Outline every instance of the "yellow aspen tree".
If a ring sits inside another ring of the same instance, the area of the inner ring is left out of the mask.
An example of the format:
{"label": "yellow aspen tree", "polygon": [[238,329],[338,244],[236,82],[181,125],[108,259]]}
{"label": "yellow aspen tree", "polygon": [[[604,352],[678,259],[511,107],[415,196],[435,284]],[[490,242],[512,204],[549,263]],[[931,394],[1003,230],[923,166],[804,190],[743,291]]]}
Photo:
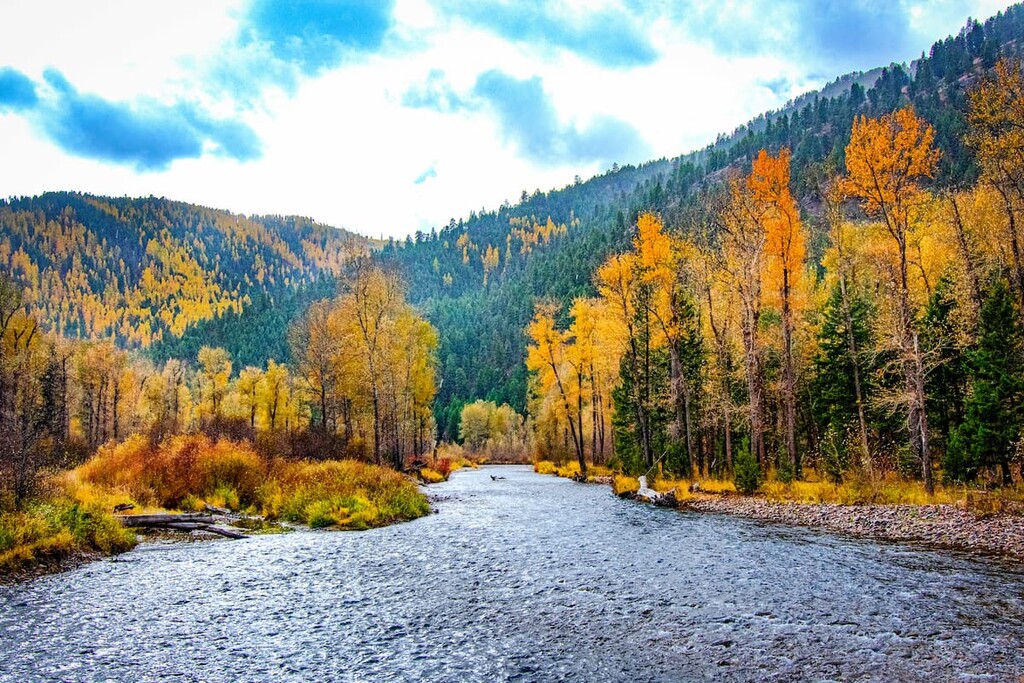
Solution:
{"label": "yellow aspen tree", "polygon": [[307,311],[295,320],[289,328],[288,337],[294,365],[300,385],[316,404],[319,429],[326,432],[330,426],[335,427],[335,408],[340,398],[337,394],[338,383],[337,366],[334,356],[337,338],[331,322],[331,305],[327,300],[312,303]]}
{"label": "yellow aspen tree", "polygon": [[204,346],[200,348],[197,358],[200,368],[202,383],[203,410],[208,413],[210,418],[216,420],[221,416],[221,404],[226,392],[231,374],[232,365],[229,353],[224,348]]}
{"label": "yellow aspen tree", "polygon": [[856,337],[851,300],[851,287],[855,285],[856,276],[849,241],[850,230],[842,215],[842,204],[844,197],[840,188],[840,183],[837,178],[823,188],[821,194],[823,200],[825,217],[830,229],[831,254],[826,256],[826,269],[836,277],[839,289],[843,314],[845,321],[846,342],[853,383],[858,419],[858,432],[862,463],[869,475],[873,473],[873,468],[869,444],[861,361],[863,349],[859,348]]}
{"label": "yellow aspen tree", "polygon": [[765,233],[765,287],[769,300],[778,305],[781,311],[783,353],[782,364],[782,398],[786,449],[792,471],[797,476],[801,470],[796,445],[796,372],[793,344],[795,326],[803,300],[805,248],[805,237],[796,202],[790,191],[790,151],[784,147],[774,158],[763,149],[754,161],[748,184],[754,199],[765,206],[763,221]]}
{"label": "yellow aspen tree", "polygon": [[762,342],[760,338],[760,323],[762,312],[762,274],[764,269],[766,234],[765,223],[770,207],[752,195],[749,176],[744,178],[734,177],[729,182],[729,199],[723,210],[722,221],[723,233],[721,239],[724,270],[729,277],[730,284],[736,289],[741,307],[741,325],[748,396],[751,453],[763,469],[767,466],[764,432],[764,395],[762,361]]}
{"label": "yellow aspen tree", "polygon": [[671,409],[673,417],[670,430],[671,436],[685,445],[691,475],[696,475],[698,464],[693,431],[694,373],[699,371],[689,357],[695,347],[701,346],[698,313],[692,295],[691,268],[696,249],[687,241],[674,239],[665,232],[660,218],[653,213],[643,213],[638,219],[638,231],[633,245],[642,266],[642,279],[653,287],[646,304],[661,333],[652,340],[655,346],[666,345],[669,352],[669,384]]}
{"label": "yellow aspen tree", "polygon": [[248,366],[240,372],[235,384],[235,389],[239,395],[241,407],[246,411],[251,429],[256,429],[256,419],[262,382],[264,374],[260,368]]}
{"label": "yellow aspen tree", "polygon": [[286,366],[276,363],[273,359],[269,359],[266,371],[260,384],[260,398],[263,405],[266,425],[270,431],[276,430],[281,412],[289,404],[289,376]]}
{"label": "yellow aspen tree", "polygon": [[654,326],[647,306],[638,306],[638,301],[643,298],[643,290],[646,286],[641,277],[642,266],[636,253],[611,255],[595,272],[595,281],[598,291],[605,303],[610,318],[622,332],[623,351],[631,373],[635,380],[630,388],[632,395],[629,402],[632,406],[642,456],[648,469],[655,464],[652,440],[652,433],[649,408],[651,395],[649,364],[651,348],[651,332]]}
{"label": "yellow aspen tree", "polygon": [[490,273],[496,269],[499,264],[500,255],[498,249],[493,246],[488,246],[481,255],[481,260],[484,274],[483,279],[483,285],[486,287]]}
{"label": "yellow aspen tree", "polygon": [[527,350],[527,368],[533,372],[542,372],[551,378],[554,387],[556,387],[567,417],[568,427],[582,475],[586,475],[586,464],[581,431],[581,413],[579,401],[574,411],[573,402],[570,398],[572,373],[566,365],[577,371],[576,383],[582,385],[577,367],[571,366],[568,356],[568,345],[569,334],[555,328],[554,317],[557,307],[551,304],[538,304],[534,317],[526,331],[531,342]]}
{"label": "yellow aspen tree", "polygon": [[[358,326],[361,356],[365,359],[368,371],[373,412],[373,449],[374,461],[381,464],[382,419],[381,406],[382,383],[384,371],[382,352],[385,346],[387,336],[392,328],[395,310],[402,298],[401,285],[396,275],[366,263],[359,262],[348,285],[354,309],[354,317]],[[400,469],[402,463],[396,463],[396,469]]]}
{"label": "yellow aspen tree", "polygon": [[1024,252],[1018,225],[1020,212],[1024,206],[1024,75],[1018,60],[1003,59],[996,64],[992,76],[985,78],[969,95],[968,123],[970,128],[964,140],[975,150],[981,173],[981,180],[996,190],[1000,197],[1007,217],[1006,236],[1011,258],[1010,273],[1019,304],[1024,310]]}
{"label": "yellow aspen tree", "polygon": [[934,492],[926,408],[924,357],[920,342],[917,321],[918,312],[912,302],[910,278],[908,270],[908,244],[919,207],[928,195],[919,187],[919,178],[932,176],[941,153],[933,147],[934,130],[910,109],[906,108],[878,118],[855,118],[846,154],[847,174],[841,186],[849,196],[859,199],[866,213],[882,221],[895,249],[895,276],[891,285],[896,302],[896,342],[903,366],[908,427],[911,437],[911,449],[919,456],[926,491]]}
{"label": "yellow aspen tree", "polygon": [[732,396],[733,376],[737,365],[734,361],[735,330],[738,326],[736,312],[738,308],[736,289],[732,285],[731,273],[725,268],[723,252],[705,247],[698,249],[696,256],[696,287],[699,292],[704,314],[702,321],[706,327],[705,334],[712,342],[714,347],[711,384],[714,389],[709,399],[714,409],[706,412],[721,421],[726,468],[733,470],[733,449],[732,438],[735,407]]}

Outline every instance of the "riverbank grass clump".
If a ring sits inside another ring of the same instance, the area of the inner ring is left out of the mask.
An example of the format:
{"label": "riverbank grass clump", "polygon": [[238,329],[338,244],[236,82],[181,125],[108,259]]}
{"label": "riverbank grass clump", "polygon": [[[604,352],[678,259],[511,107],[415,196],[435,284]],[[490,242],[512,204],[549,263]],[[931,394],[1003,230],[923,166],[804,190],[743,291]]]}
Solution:
{"label": "riverbank grass clump", "polygon": [[640,487],[639,479],[620,474],[614,474],[612,482],[612,489],[616,496],[620,496],[638,491]]}
{"label": "riverbank grass clump", "polygon": [[203,434],[175,436],[155,446],[139,435],[119,444],[103,446],[91,460],[62,478],[71,499],[99,501],[109,509],[120,502],[137,506],[135,510],[158,509],[197,511],[208,505],[276,520],[284,520],[316,527],[363,529],[413,519],[429,513],[429,503],[409,478],[394,470],[354,460],[294,461],[260,456],[248,441],[213,440]]}
{"label": "riverbank grass clump", "polygon": [[258,490],[260,512],[267,517],[305,524],[315,528],[332,527],[355,529],[363,529],[416,518],[429,514],[429,504],[413,482],[399,472],[358,461],[293,462],[277,460],[270,465],[267,482]]}
{"label": "riverbank grass clump", "polygon": [[[579,463],[575,461],[571,461],[563,465],[559,465],[550,460],[539,460],[534,463],[534,471],[539,474],[552,474],[564,478],[578,479],[581,471]],[[587,482],[595,481],[595,478],[610,479],[614,474],[614,470],[602,465],[588,464],[587,469]]]}
{"label": "riverbank grass clump", "polygon": [[943,504],[951,505],[962,503],[966,495],[966,490],[959,487],[936,485],[934,494],[928,494],[921,482],[904,480],[892,473],[882,477],[872,478],[865,475],[849,476],[839,483],[821,479],[817,473],[812,471],[807,473],[804,480],[795,480],[787,483],[772,478],[762,484],[760,491],[767,500],[808,504],[827,503],[846,505],[913,505],[917,506]]}
{"label": "riverbank grass clump", "polygon": [[83,556],[116,554],[131,549],[137,543],[134,533],[122,527],[110,513],[94,504],[86,505],[61,497],[32,504],[21,511],[0,513],[0,577],[12,578],[40,568],[57,568],[64,563]]}

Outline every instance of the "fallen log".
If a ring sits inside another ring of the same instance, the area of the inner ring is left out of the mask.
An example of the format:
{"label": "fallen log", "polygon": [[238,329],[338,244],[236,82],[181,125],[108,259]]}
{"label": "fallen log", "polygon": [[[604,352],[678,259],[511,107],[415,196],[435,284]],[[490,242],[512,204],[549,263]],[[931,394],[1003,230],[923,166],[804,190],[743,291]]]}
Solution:
{"label": "fallen log", "polygon": [[675,489],[662,493],[648,487],[646,476],[639,476],[640,488],[635,494],[636,499],[649,502],[656,506],[669,507],[677,507],[677,500],[675,494]]}
{"label": "fallen log", "polygon": [[157,528],[161,528],[184,531],[204,531],[230,538],[239,539],[244,539],[249,537],[239,532],[221,527],[199,523],[185,522],[175,522],[166,524]]}
{"label": "fallen log", "polygon": [[216,526],[209,526],[203,530],[209,532],[228,538],[235,539],[246,539],[250,536],[224,527]]}
{"label": "fallen log", "polygon": [[189,522],[210,524],[214,523],[213,516],[202,513],[157,513],[153,514],[127,515],[117,515],[119,520],[125,527],[158,527],[173,523]]}
{"label": "fallen log", "polygon": [[214,526],[214,520],[212,516],[199,513],[158,513],[145,515],[124,515],[118,516],[119,520],[124,526],[132,528],[148,528],[178,531],[204,531],[230,538],[237,539],[249,538],[248,536],[239,532],[219,526]]}

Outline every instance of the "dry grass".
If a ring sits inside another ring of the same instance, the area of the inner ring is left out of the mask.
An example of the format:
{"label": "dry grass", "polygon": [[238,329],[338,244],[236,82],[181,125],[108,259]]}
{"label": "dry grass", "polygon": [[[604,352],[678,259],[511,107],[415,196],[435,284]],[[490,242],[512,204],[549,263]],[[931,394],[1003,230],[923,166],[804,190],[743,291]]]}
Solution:
{"label": "dry grass", "polygon": [[314,463],[275,461],[271,464],[268,480],[259,490],[260,512],[267,517],[308,524],[313,527],[366,528],[419,517],[429,513],[429,505],[414,483],[399,472],[357,461],[347,460]]}
{"label": "dry grass", "polygon": [[66,559],[93,553],[111,554],[126,551],[135,545],[135,534],[121,526],[109,512],[95,504],[86,505],[64,498],[58,498],[35,504],[23,511],[0,514],[0,578],[15,576],[32,568],[47,565],[57,566]]}
{"label": "dry grass", "polygon": [[442,473],[430,468],[423,468],[419,471],[419,475],[425,484],[433,484],[443,482],[447,479]]}
{"label": "dry grass", "polygon": [[101,491],[127,496],[140,505],[174,509],[181,508],[186,501],[205,500],[212,503],[214,499],[228,507],[247,507],[255,503],[256,489],[266,477],[266,463],[248,443],[224,440],[212,441],[204,435],[177,435],[153,448],[143,436],[134,436],[119,444],[102,446],[93,458],[76,470],[70,479],[97,486]]}
{"label": "dry grass", "polygon": [[[920,482],[905,480],[892,473],[873,479],[865,477],[848,477],[846,481],[838,485],[823,480],[814,471],[806,471],[804,480],[784,483],[772,478],[761,484],[757,494],[769,500],[809,504],[816,503],[831,503],[845,505],[881,504],[888,505],[907,505],[964,504],[967,490],[963,487],[937,486],[934,495],[928,495]],[[677,499],[682,500],[695,496],[690,490],[692,483],[698,484],[700,493],[715,495],[733,495],[737,493],[733,480],[709,478],[693,480],[658,477],[651,485],[655,491],[664,492],[675,489]],[[589,466],[588,474],[594,476],[612,476],[612,488],[616,494],[640,489],[638,480],[598,466]],[[534,463],[534,470],[541,474],[552,474],[563,477],[572,477],[579,473],[579,465],[574,462],[561,466],[545,459]],[[1008,489],[998,492],[998,498],[1014,501],[1024,499],[1024,490]]]}
{"label": "dry grass", "polygon": [[143,437],[132,437],[120,444],[105,446],[90,461],[61,478],[72,500],[90,501],[109,509],[123,501],[145,507],[196,510],[207,504],[264,515],[272,519],[283,519],[316,527],[365,528],[418,517],[430,512],[427,501],[407,477],[390,469],[352,460],[311,462],[261,458],[249,443],[224,440],[213,441],[202,435],[177,435],[153,448]]}
{"label": "dry grass", "polygon": [[964,489],[960,488],[937,486],[934,495],[927,494],[920,482],[903,480],[894,475],[876,479],[864,477],[851,477],[839,485],[819,480],[814,473],[809,473],[806,480],[793,482],[786,484],[772,479],[763,483],[759,491],[770,500],[804,503],[831,503],[847,505],[879,504],[896,505],[914,505],[955,504],[964,497]]}
{"label": "dry grass", "polygon": [[639,490],[640,486],[638,479],[623,475],[616,474],[613,478],[612,487],[613,492],[617,495],[629,492],[634,492]]}
{"label": "dry grass", "polygon": [[701,490],[715,494],[729,494],[736,493],[736,488],[733,480],[709,479],[699,479],[695,481],[699,484]]}

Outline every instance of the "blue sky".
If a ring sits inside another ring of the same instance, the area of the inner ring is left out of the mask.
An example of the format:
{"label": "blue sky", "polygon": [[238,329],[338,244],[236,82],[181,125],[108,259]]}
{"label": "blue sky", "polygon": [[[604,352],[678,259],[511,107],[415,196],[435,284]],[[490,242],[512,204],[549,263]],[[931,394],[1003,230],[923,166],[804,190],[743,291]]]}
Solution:
{"label": "blue sky", "polygon": [[299,214],[375,236],[403,236],[518,197],[522,190],[550,189],[622,164],[675,155],[701,147],[752,117],[844,73],[917,57],[937,39],[958,31],[969,15],[984,20],[1007,5],[994,0],[852,0],[582,0],[575,2],[484,0],[186,0],[177,2],[14,0],[0,4],[0,25],[7,27],[0,54],[0,195],[9,196],[70,189],[113,195],[157,195],[247,213]]}

